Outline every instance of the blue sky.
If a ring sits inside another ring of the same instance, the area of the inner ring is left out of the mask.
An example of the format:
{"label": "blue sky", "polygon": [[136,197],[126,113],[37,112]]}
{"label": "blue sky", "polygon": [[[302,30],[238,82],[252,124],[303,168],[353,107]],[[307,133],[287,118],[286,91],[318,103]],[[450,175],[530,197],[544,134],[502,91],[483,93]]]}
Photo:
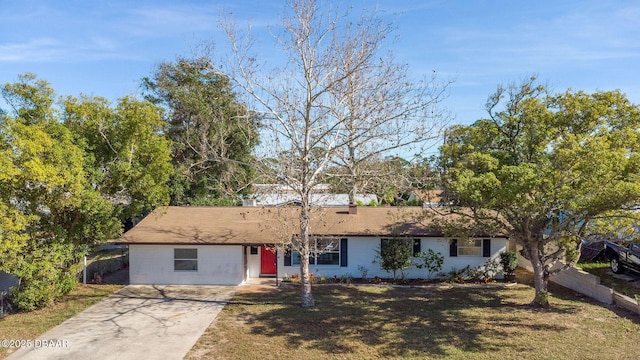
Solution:
{"label": "blue sky", "polygon": [[[406,62],[416,77],[437,71],[441,80],[454,79],[445,105],[455,116],[455,123],[470,123],[485,116],[484,103],[499,83],[514,82],[535,73],[557,93],[570,88],[589,91],[621,89],[635,104],[640,102],[640,1],[513,1],[421,1],[381,0],[377,2],[360,0],[349,2],[355,9],[377,7],[385,17],[396,22],[398,40],[388,46],[399,61]],[[239,25],[250,19],[267,52],[272,49],[266,28],[277,25],[283,8],[284,1],[212,1],[196,0],[174,1],[75,0],[67,1],[3,0],[0,9],[0,83],[14,82],[20,73],[31,72],[50,82],[59,95],[77,95],[81,93],[115,99],[127,95],[139,95],[139,79],[150,74],[158,62],[174,60],[177,55],[189,54],[193,48],[204,41],[223,42],[223,36],[217,26],[221,10],[225,8],[233,12]],[[221,46],[218,56],[225,56]]]}

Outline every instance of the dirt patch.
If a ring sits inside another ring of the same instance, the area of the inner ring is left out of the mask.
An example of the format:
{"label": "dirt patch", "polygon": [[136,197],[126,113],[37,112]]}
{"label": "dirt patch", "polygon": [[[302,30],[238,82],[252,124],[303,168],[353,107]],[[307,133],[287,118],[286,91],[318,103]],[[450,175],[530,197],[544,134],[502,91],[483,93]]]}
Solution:
{"label": "dirt patch", "polygon": [[239,287],[236,293],[240,295],[245,294],[271,294],[276,292],[279,291],[278,287],[267,285],[246,285]]}

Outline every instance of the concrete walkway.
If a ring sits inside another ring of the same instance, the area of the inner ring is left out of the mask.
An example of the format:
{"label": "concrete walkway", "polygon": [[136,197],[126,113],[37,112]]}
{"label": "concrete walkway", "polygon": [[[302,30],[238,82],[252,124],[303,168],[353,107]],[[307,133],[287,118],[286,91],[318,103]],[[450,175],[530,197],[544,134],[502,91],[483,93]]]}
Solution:
{"label": "concrete walkway", "polygon": [[116,359],[120,360],[137,359],[182,359],[234,294],[237,287],[227,286],[164,286],[130,285],[47,332],[34,342],[32,348],[22,348],[7,357],[12,360],[23,359]]}

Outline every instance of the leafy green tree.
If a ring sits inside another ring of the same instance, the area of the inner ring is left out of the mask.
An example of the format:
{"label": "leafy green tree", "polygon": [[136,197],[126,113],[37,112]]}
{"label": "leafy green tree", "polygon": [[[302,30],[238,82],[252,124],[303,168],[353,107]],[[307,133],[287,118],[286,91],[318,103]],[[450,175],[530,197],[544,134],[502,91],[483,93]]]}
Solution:
{"label": "leafy green tree", "polygon": [[[600,92],[592,94],[571,90],[552,96],[532,78],[519,85],[500,87],[487,101],[488,118],[480,120],[469,126],[456,126],[449,129],[445,143],[441,148],[441,169],[445,185],[459,205],[471,207],[473,215],[477,220],[499,226],[522,246],[534,269],[535,291],[534,305],[548,306],[547,284],[550,276],[565,269],[578,259],[582,239],[588,231],[589,224],[598,219],[630,212],[640,201],[640,143],[639,138],[640,110],[618,91]],[[559,260],[564,260],[564,266],[553,268]]]}
{"label": "leafy green tree", "polygon": [[1,94],[10,108],[4,112],[0,124],[0,270],[18,276],[21,282],[19,288],[12,292],[13,301],[22,309],[29,310],[46,305],[75,286],[79,260],[96,245],[121,233],[122,223],[118,215],[128,218],[140,216],[158,206],[169,203],[168,181],[173,169],[170,160],[169,142],[162,133],[164,124],[159,108],[150,103],[124,97],[114,109],[102,98],[68,98],[58,109],[54,91],[46,81],[37,79],[33,74],[20,75],[18,83],[4,85]]}
{"label": "leafy green tree", "polygon": [[0,121],[0,271],[11,272],[12,268],[12,264],[16,263],[20,255],[24,250],[28,237],[25,231],[28,225],[33,219],[19,209],[14,199],[14,191],[19,185],[20,168],[13,162],[15,157],[9,137],[10,133],[7,130],[7,118],[3,117]]}
{"label": "leafy green tree", "polygon": [[151,77],[142,79],[147,99],[166,108],[167,134],[172,141],[172,157],[176,171],[171,180],[171,203],[175,205],[192,204],[200,205],[226,203],[230,197],[236,199],[238,194],[248,193],[254,174],[252,163],[252,151],[258,143],[257,117],[239,101],[231,86],[228,77],[215,70],[207,56],[192,58],[179,58],[174,62],[165,62],[160,64]]}
{"label": "leafy green tree", "polygon": [[169,181],[173,171],[171,163],[170,142],[163,134],[165,125],[159,108],[149,102],[126,97],[119,99],[115,109],[105,98],[84,96],[80,98],[68,97],[64,102],[64,110],[63,119],[65,126],[71,130],[77,144],[82,148],[84,157],[84,167],[89,176],[90,183],[102,196],[118,206],[123,220],[142,216],[159,206],[168,204],[170,196]]}
{"label": "leafy green tree", "polygon": [[[20,288],[12,293],[13,300],[21,309],[28,310],[48,304],[56,297],[68,292],[75,286],[76,274],[74,267],[85,253],[91,243],[116,234],[119,229],[117,222],[108,220],[112,210],[110,203],[102,199],[87,181],[83,166],[82,151],[77,147],[69,130],[58,121],[59,113],[54,106],[54,91],[45,80],[37,80],[33,74],[20,75],[18,83],[3,85],[2,96],[12,109],[4,113],[0,127],[0,150],[2,154],[0,182],[0,211],[2,215],[1,226],[0,270],[18,276],[21,281]],[[98,218],[91,216],[91,221],[107,220],[103,223],[92,225],[86,218],[92,214],[99,214]]]}
{"label": "leafy green tree", "polygon": [[379,247],[376,251],[376,257],[380,264],[381,268],[388,272],[392,273],[394,279],[397,279],[397,275],[398,271],[402,271],[408,269],[411,265],[411,258],[413,249],[412,246],[412,240],[400,238],[390,238],[388,239],[382,239]]}

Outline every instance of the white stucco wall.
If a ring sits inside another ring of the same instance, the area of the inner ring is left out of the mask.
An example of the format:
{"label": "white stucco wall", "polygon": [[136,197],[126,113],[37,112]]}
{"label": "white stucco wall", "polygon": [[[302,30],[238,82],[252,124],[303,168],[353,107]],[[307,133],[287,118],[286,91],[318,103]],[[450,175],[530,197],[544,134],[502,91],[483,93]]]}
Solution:
{"label": "white stucco wall", "polygon": [[[239,245],[129,245],[130,265],[130,284],[181,284],[204,285],[236,285],[243,282],[244,277],[251,278],[260,277],[260,247],[258,254],[250,255],[250,248]],[[348,266],[344,267],[336,265],[310,265],[310,270],[317,276],[325,275],[329,277],[347,275],[354,277],[362,277],[359,265],[367,269],[367,277],[379,276],[384,278],[392,276],[382,269],[378,263],[374,261],[380,242],[379,237],[348,237]],[[481,256],[467,256],[449,257],[449,238],[421,238],[421,251],[431,249],[444,255],[443,273],[449,272],[452,268],[461,269],[468,265],[472,267],[478,266],[488,259]],[[174,271],[174,248],[198,248],[198,271]],[[278,251],[278,276],[282,277],[286,274],[299,274],[299,265],[285,266],[283,254]],[[491,257],[496,258],[501,251],[506,251],[507,239],[495,238],[491,242]],[[408,278],[426,278],[427,271],[413,266],[404,272]]]}
{"label": "white stucco wall", "polygon": [[[359,265],[367,269],[367,277],[376,277],[387,278],[393,276],[380,267],[379,263],[374,262],[380,243],[380,237],[350,237],[348,241],[348,266],[344,267],[333,265],[310,265],[310,271],[316,276],[324,275],[329,277],[347,275],[354,277],[362,277]],[[431,250],[441,253],[444,257],[442,272],[446,273],[454,268],[459,270],[467,266],[475,267],[490,259],[480,256],[465,256],[449,257],[449,238],[421,238],[421,251]],[[285,266],[283,254],[278,253],[278,276],[283,277],[284,275],[299,274],[299,265]],[[499,252],[506,251],[507,240],[503,238],[491,238],[491,258],[499,258]],[[407,278],[427,278],[427,270],[413,267],[404,271]]]}
{"label": "white stucco wall", "polygon": [[[237,285],[243,282],[243,246],[239,245],[129,245],[130,266],[129,273],[131,284],[184,285]],[[198,271],[174,271],[174,248],[198,248]]]}
{"label": "white stucco wall", "polygon": [[261,260],[260,254],[262,250],[262,246],[257,246],[258,250],[258,253],[252,255],[250,250],[250,246],[247,246],[246,250],[247,258],[247,278],[257,278],[260,276],[261,264],[260,262]]}

